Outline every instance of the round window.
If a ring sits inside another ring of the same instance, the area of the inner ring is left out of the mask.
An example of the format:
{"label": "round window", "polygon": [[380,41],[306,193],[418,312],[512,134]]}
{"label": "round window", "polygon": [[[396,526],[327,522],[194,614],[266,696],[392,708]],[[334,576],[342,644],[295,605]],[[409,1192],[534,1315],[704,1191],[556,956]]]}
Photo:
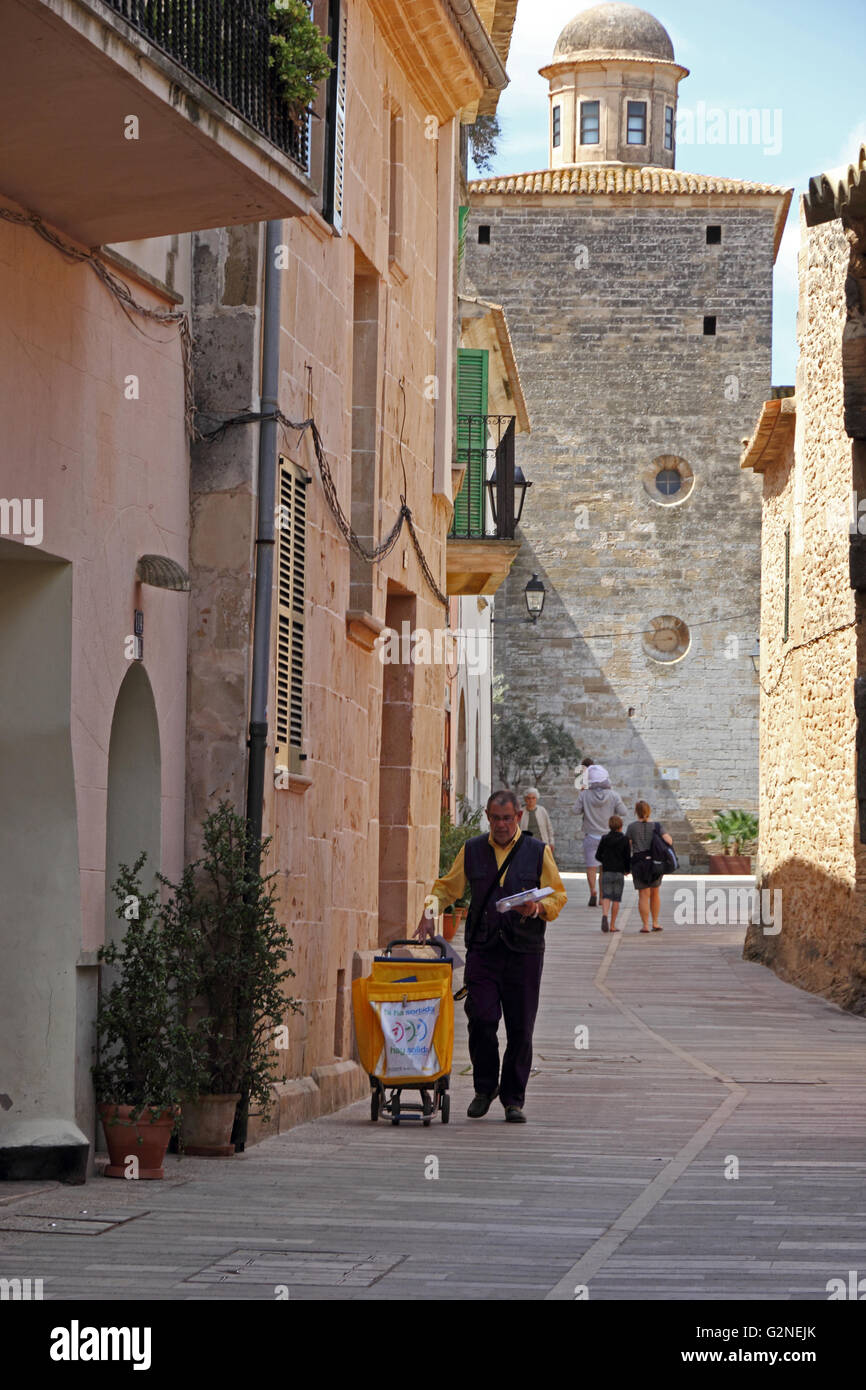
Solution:
{"label": "round window", "polygon": [[668,664],[678,661],[688,652],[690,644],[690,634],[687,625],[681,620],[671,615],[663,615],[652,619],[643,637],[643,647],[645,654],[655,661]]}
{"label": "round window", "polygon": [[669,455],[657,456],[643,471],[642,478],[644,489],[654,503],[664,506],[675,506],[684,502],[691,492],[695,481],[693,472],[687,461],[679,456]]}
{"label": "round window", "polygon": [[679,491],[682,486],[682,480],[681,476],[677,470],[667,468],[662,470],[656,475],[655,484],[659,492],[666,496],[670,496]]}

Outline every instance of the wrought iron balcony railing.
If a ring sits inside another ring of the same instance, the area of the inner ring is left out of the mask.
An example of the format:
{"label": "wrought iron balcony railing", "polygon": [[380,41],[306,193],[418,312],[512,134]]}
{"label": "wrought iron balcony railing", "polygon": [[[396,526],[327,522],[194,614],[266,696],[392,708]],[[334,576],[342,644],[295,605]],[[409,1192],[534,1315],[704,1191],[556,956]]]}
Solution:
{"label": "wrought iron balcony railing", "polygon": [[159,47],[297,164],[303,172],[309,173],[309,115],[293,120],[279,91],[269,61],[271,54],[269,0],[105,0],[106,4],[146,38]]}
{"label": "wrought iron balcony railing", "polygon": [[[464,481],[456,498],[450,539],[490,539],[513,540],[526,487],[521,470],[515,468],[515,417],[495,415],[457,415],[457,465],[466,467]],[[518,497],[515,507],[516,483]]]}

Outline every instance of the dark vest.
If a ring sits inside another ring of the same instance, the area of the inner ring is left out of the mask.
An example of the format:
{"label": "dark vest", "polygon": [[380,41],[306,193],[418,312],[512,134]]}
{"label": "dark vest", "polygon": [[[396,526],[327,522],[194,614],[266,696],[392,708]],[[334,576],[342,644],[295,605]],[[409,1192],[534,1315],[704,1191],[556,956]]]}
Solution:
{"label": "dark vest", "polygon": [[467,949],[482,950],[501,942],[516,952],[538,954],[544,951],[545,920],[541,918],[524,918],[518,912],[498,913],[494,904],[502,897],[541,886],[540,879],[545,849],[545,844],[525,834],[506,872],[504,884],[496,887],[486,908],[483,922],[476,921],[477,912],[490,886],[496,881],[498,872],[495,854],[486,834],[473,837],[466,842],[464,852],[464,868],[471,890],[471,903],[467,917],[465,938]]}

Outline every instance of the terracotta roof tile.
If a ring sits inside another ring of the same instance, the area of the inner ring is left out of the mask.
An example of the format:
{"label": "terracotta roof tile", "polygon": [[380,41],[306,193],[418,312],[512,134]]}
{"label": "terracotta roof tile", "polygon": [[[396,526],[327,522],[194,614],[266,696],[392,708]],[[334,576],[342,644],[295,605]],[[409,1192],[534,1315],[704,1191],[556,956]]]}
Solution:
{"label": "terracotta roof tile", "polygon": [[775,197],[779,199],[775,218],[774,259],[778,252],[794,189],[711,175],[701,175],[653,166],[633,166],[618,164],[590,163],[503,176],[491,176],[469,182],[470,196],[491,195],[540,195],[585,196],[615,194],[624,195],[747,195]]}
{"label": "terracotta roof tile", "polygon": [[792,192],[782,186],[762,184],[712,175],[700,175],[652,166],[636,166],[605,164],[584,164],[504,176],[492,176],[472,181],[469,186],[472,194],[523,194],[552,193],[578,195],[605,193],[733,194],[782,195]]}

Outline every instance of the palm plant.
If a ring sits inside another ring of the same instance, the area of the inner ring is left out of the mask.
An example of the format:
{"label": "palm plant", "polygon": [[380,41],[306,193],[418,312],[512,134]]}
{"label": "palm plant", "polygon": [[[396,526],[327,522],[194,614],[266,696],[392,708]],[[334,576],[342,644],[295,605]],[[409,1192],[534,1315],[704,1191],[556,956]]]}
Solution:
{"label": "palm plant", "polygon": [[753,814],[743,810],[735,810],[730,813],[732,824],[732,837],[734,841],[734,853],[739,854],[748,846],[756,841],[758,834],[758,818]]}
{"label": "palm plant", "polygon": [[708,838],[712,842],[721,844],[722,849],[725,854],[730,854],[732,842],[734,838],[735,824],[732,812],[718,812],[711,824],[711,832]]}
{"label": "palm plant", "polygon": [[732,844],[734,854],[739,855],[745,846],[752,844],[758,837],[758,818],[745,810],[733,810],[726,812],[718,812],[712,823],[712,832],[708,837],[711,842],[720,843],[725,854],[730,854]]}

